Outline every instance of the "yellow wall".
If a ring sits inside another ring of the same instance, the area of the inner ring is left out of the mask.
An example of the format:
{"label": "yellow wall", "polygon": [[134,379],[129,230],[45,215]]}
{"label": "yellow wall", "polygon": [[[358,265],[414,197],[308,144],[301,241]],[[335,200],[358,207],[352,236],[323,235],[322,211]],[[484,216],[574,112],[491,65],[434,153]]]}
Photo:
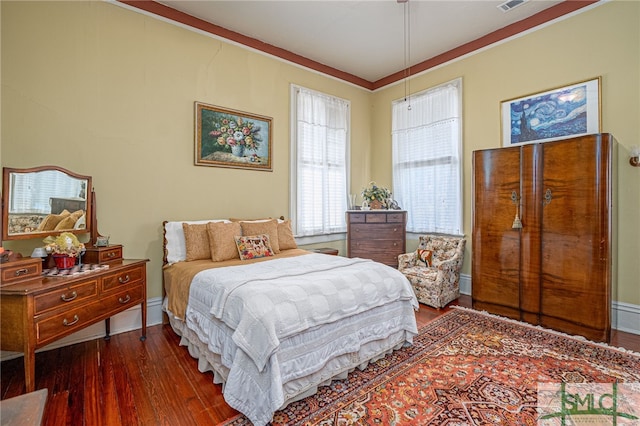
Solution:
{"label": "yellow wall", "polygon": [[[0,157],[1,166],[20,167],[55,164],[92,177],[98,197],[99,230],[124,246],[125,257],[148,258],[149,297],[161,296],[162,220],[289,215],[289,84],[294,83],[351,100],[352,134],[352,192],[357,192],[371,180],[391,187],[390,148],[390,103],[405,93],[401,84],[372,93],[339,81],[106,2],[1,2],[2,118]],[[415,92],[462,75],[464,91],[465,233],[470,236],[470,153],[476,149],[498,147],[500,138],[499,101],[597,76],[603,76],[603,131],[614,133],[621,145],[620,189],[619,288],[616,300],[639,305],[640,247],[640,169],[627,166],[628,148],[640,140],[640,88],[638,83],[640,55],[640,2],[612,2],[412,79],[411,88]],[[193,101],[202,102],[273,117],[273,173],[194,166]],[[41,242],[5,242],[5,246],[27,253]],[[468,250],[465,272],[471,271]],[[344,242],[336,244],[344,251]]]}
{"label": "yellow wall", "polygon": [[[595,77],[602,76],[602,132],[612,133],[619,143],[618,190],[618,285],[614,283],[613,300],[640,305],[640,168],[631,167],[628,162],[630,147],[640,143],[640,1],[613,1],[557,23],[434,70],[411,80],[411,92],[418,92],[459,77],[463,77],[464,227],[464,231],[470,241],[471,231],[471,154],[474,150],[501,147],[500,102]],[[390,106],[392,101],[404,97],[404,84],[399,84],[374,94],[372,121],[372,171],[378,184],[391,185]],[[472,248],[468,240],[463,272],[470,274],[471,268],[470,255]],[[415,247],[416,241],[408,241],[408,250]]]}
{"label": "yellow wall", "polygon": [[[162,224],[164,220],[188,220],[235,217],[289,216],[289,85],[293,83],[351,100],[352,146],[352,183],[356,189],[365,186],[370,172],[367,157],[369,150],[370,92],[339,81],[106,2],[6,2],[2,1],[2,166],[29,167],[47,164],[56,164],[78,173],[91,175],[97,195],[99,230],[113,242],[123,244],[125,257],[152,259],[148,265],[149,297],[161,296]],[[273,117],[273,172],[255,171],[194,166],[194,105],[197,101]],[[40,240],[24,242],[5,242],[6,246],[28,254]],[[344,250],[344,242],[333,243]]]}

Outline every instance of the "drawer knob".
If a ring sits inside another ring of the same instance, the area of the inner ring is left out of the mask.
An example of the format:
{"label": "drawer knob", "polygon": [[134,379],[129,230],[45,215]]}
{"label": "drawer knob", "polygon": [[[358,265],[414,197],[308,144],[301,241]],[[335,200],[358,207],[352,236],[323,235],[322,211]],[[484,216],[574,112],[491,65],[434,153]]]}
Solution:
{"label": "drawer knob", "polygon": [[118,280],[120,284],[124,284],[130,281],[130,278],[128,274],[123,277],[119,277]]}
{"label": "drawer knob", "polygon": [[116,255],[116,253],[114,252],[108,252],[107,255],[107,257],[115,257]]}
{"label": "drawer knob", "polygon": [[61,296],[61,300],[65,302],[68,302],[73,300],[77,298],[78,295],[76,291],[73,291],[70,296],[65,295],[67,294],[62,294]]}
{"label": "drawer knob", "polygon": [[119,303],[124,304],[128,303],[131,299],[130,295],[128,293],[125,298],[120,297],[119,300],[118,298]]}
{"label": "drawer knob", "polygon": [[15,271],[15,276],[18,276],[26,274],[29,272],[27,268],[23,268]]}
{"label": "drawer knob", "polygon": [[75,324],[79,321],[79,319],[78,315],[74,315],[73,319],[70,323],[66,318],[63,320],[63,325],[66,326],[71,326]]}

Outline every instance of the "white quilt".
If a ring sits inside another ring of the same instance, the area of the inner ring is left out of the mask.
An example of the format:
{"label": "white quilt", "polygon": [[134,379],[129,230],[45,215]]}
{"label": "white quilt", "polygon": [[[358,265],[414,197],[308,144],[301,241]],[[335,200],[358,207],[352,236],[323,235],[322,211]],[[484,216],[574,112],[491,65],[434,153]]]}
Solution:
{"label": "white quilt", "polygon": [[[368,340],[385,338],[394,333],[399,333],[408,343],[417,332],[413,310],[419,307],[410,284],[403,275],[393,268],[368,260],[316,254],[292,257],[255,264],[212,269],[197,273],[191,285],[186,320],[187,324],[212,351],[221,354],[221,361],[229,371],[225,387],[225,398],[232,406],[245,414],[256,424],[265,424],[285,401],[279,352],[283,340],[288,344],[300,334],[321,327],[343,329],[335,326],[342,319],[356,319],[371,309],[390,304],[404,306],[393,311],[404,313],[380,319],[385,335],[369,336]],[[218,336],[222,334],[208,330],[206,314],[225,324],[232,332],[233,345],[225,344]],[[334,333],[335,340],[353,341],[355,336],[362,336],[362,328],[346,327],[343,336]],[[357,337],[349,350],[356,350],[365,343]],[[345,347],[336,347],[336,356],[345,354]],[[253,395],[248,399],[245,395],[253,390]]]}

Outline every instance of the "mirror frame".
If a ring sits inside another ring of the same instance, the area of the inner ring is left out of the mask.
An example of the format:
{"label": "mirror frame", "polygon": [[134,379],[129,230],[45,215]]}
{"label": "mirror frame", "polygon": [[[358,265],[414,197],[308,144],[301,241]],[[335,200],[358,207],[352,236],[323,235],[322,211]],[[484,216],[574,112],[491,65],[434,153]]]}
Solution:
{"label": "mirror frame", "polygon": [[[78,174],[57,166],[53,166],[49,165],[30,168],[15,168],[3,167],[3,173],[2,196],[2,240],[16,240],[25,239],[44,238],[50,235],[58,235],[64,232],[70,232],[74,234],[78,234],[93,233],[92,227],[95,225],[93,218],[93,194],[92,177]],[[87,181],[86,194],[86,207],[85,211],[86,219],[86,225],[84,229],[78,229],[50,231],[36,231],[27,233],[9,234],[8,226],[9,224],[9,214],[8,209],[10,197],[10,174],[15,173],[32,173],[49,170],[58,171],[74,178]]]}

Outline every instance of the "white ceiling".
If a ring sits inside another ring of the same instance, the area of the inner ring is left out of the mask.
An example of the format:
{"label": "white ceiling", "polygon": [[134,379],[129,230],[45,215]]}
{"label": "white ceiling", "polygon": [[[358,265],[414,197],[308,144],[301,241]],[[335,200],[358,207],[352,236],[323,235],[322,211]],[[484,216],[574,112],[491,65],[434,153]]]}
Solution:
{"label": "white ceiling", "polygon": [[483,0],[411,0],[403,4],[395,0],[295,1],[246,0],[225,1],[181,0],[164,0],[160,3],[192,16],[294,53],[339,70],[373,82],[403,70],[405,66],[405,50],[404,37],[405,7],[408,7],[410,36],[409,51],[409,65],[414,65],[526,18],[562,2],[562,0],[530,0],[506,13],[496,7],[505,1]]}

